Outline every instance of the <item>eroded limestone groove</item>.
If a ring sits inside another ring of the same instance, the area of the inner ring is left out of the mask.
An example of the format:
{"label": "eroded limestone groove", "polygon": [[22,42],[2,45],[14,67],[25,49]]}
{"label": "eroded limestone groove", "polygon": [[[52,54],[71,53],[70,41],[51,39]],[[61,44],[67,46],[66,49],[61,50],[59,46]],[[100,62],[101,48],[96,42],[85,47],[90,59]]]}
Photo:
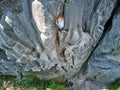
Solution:
{"label": "eroded limestone groove", "polygon": [[[120,0],[2,0],[0,3],[0,61],[0,75],[13,75],[18,77],[22,76],[26,76],[31,74],[36,76],[42,79],[60,78],[64,80],[68,79],[72,80],[71,78],[77,74],[82,72],[83,64],[88,61],[88,68],[85,75],[77,75],[83,79],[92,78],[92,74],[94,76],[98,75],[99,71],[96,75],[94,68],[95,67],[105,70],[110,69],[110,71],[114,62],[115,66],[120,59],[118,54],[119,50],[119,39],[117,38],[119,33],[119,26],[118,24],[119,20],[119,11],[114,17],[113,24],[111,27],[110,32],[104,32],[109,34],[104,34],[106,39],[96,48],[95,52],[91,55],[91,51],[92,52],[98,43],[103,34],[106,22],[108,22],[109,18],[110,18],[113,11],[119,1]],[[65,29],[68,29],[67,33],[61,33],[60,36],[57,36],[58,29],[55,23],[57,16],[62,13],[63,13],[65,17]],[[101,71],[101,75],[97,77],[96,81],[103,83],[99,77],[107,77],[105,73]],[[116,46],[113,45],[113,50],[110,55],[111,45],[112,43],[116,43]],[[114,79],[110,80],[110,83],[120,76],[117,74]],[[103,68],[101,62],[107,63]],[[116,33],[115,36],[110,33]],[[72,90],[76,90],[78,89],[72,88]],[[89,60],[87,58],[91,56]],[[114,61],[110,60],[114,58]],[[73,81],[77,79],[73,78]],[[78,82],[81,82],[78,78]],[[118,55],[116,57],[113,55]],[[94,83],[92,84],[94,88]],[[110,37],[110,41],[108,40]],[[91,79],[87,79],[88,81]],[[118,26],[115,26],[117,24]],[[113,30],[116,29],[116,31]],[[96,90],[92,89],[90,90]],[[1,13],[2,10],[2,15]]]}

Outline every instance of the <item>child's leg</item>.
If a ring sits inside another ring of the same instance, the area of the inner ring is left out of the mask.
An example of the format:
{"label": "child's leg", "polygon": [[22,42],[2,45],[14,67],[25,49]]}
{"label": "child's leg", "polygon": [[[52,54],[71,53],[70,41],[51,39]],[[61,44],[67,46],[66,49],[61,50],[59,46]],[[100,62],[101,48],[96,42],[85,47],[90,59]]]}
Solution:
{"label": "child's leg", "polygon": [[64,29],[62,32],[66,33],[66,31]]}
{"label": "child's leg", "polygon": [[57,35],[60,36],[60,31],[57,31]]}

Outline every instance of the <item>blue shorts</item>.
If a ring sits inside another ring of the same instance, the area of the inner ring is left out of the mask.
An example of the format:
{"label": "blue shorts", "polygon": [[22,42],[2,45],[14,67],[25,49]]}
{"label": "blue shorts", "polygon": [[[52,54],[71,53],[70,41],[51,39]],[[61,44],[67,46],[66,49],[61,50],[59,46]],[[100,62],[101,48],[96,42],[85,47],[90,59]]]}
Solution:
{"label": "blue shorts", "polygon": [[58,30],[61,32],[65,30],[64,27]]}

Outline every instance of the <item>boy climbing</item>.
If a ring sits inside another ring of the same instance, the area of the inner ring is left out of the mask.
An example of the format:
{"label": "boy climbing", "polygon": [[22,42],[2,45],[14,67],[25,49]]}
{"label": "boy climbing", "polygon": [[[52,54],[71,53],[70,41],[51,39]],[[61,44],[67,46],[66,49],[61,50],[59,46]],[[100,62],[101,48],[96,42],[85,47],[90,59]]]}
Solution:
{"label": "boy climbing", "polygon": [[[59,30],[59,32],[62,32],[66,33],[66,30],[64,28],[64,16],[63,15],[59,15],[56,21],[56,25],[58,26]],[[59,34],[60,34],[61,33],[59,33]]]}

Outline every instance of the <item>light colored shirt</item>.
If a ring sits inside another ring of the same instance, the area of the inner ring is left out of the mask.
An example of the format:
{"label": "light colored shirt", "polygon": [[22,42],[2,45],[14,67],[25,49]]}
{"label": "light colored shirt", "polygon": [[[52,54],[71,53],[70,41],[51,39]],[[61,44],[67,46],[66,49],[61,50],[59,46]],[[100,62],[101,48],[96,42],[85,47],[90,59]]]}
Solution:
{"label": "light colored shirt", "polygon": [[64,26],[64,20],[60,21],[62,22],[58,22],[58,24],[62,29]]}

